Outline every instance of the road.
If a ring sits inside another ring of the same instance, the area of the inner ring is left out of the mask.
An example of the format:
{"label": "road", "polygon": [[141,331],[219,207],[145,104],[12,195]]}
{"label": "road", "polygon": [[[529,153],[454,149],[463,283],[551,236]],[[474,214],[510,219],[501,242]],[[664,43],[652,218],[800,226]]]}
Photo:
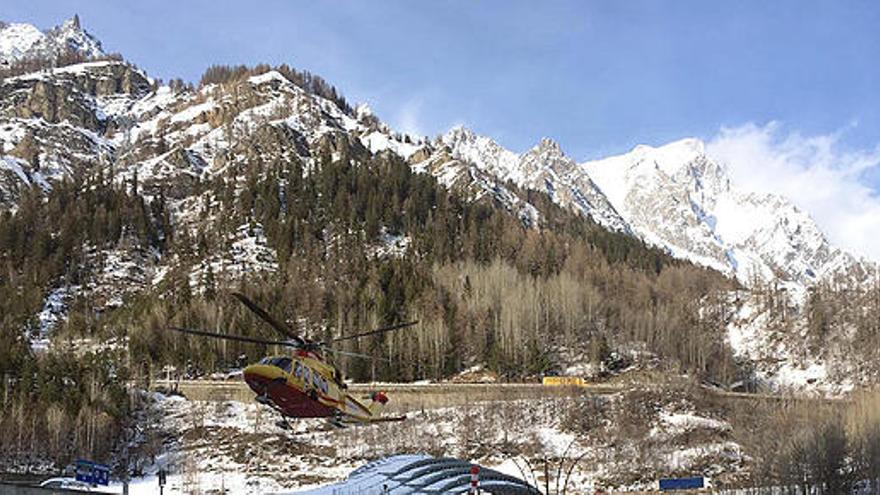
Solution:
{"label": "road", "polygon": [[[350,384],[349,391],[358,396],[368,397],[373,391],[382,390],[387,392],[391,400],[387,409],[391,412],[405,412],[414,410],[461,406],[486,401],[520,400],[556,397],[573,397],[585,395],[606,395],[632,388],[633,384],[589,384],[583,387],[567,386],[545,386],[539,383],[376,383],[372,384]],[[190,399],[212,401],[232,400],[246,402],[253,400],[254,394],[241,379],[225,380],[185,380],[177,381],[161,380],[154,382],[153,388],[176,389]],[[724,391],[716,389],[706,389],[724,399],[756,401],[811,400],[807,397],[786,396],[765,394],[750,394]]]}
{"label": "road", "polygon": [[[572,396],[587,394],[607,394],[620,391],[620,387],[603,385],[584,387],[549,387],[536,383],[497,383],[493,384],[459,383],[377,383],[373,384],[350,384],[348,391],[357,396],[369,397],[372,392],[379,390],[386,391],[391,400],[387,409],[392,412],[404,412],[423,409],[460,406],[478,402]],[[188,398],[195,400],[217,401],[224,400],[251,401],[255,395],[242,380],[188,380],[174,381],[160,380],[154,383],[154,388],[176,389]]]}

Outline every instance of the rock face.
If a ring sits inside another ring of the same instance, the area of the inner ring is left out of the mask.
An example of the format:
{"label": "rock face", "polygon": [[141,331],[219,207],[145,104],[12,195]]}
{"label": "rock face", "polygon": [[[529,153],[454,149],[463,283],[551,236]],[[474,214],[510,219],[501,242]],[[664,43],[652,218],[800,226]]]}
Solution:
{"label": "rock face", "polygon": [[90,170],[96,166],[110,164],[119,146],[113,142],[113,137],[122,135],[118,131],[131,126],[131,117],[117,109],[129,107],[149,95],[151,81],[141,72],[123,61],[101,61],[84,63],[12,77],[0,81],[0,155],[5,159],[0,169],[0,205],[13,205],[24,187],[36,185],[44,189],[50,188],[52,181]]}
{"label": "rock face", "polygon": [[580,173],[577,164],[563,153],[558,143],[545,137],[539,144],[522,155],[519,160],[518,167],[521,172],[518,185],[527,189],[538,190],[548,193],[553,200],[560,205],[579,212],[591,218],[604,227],[618,231],[631,233],[626,222],[609,202],[604,194],[587,175]]}

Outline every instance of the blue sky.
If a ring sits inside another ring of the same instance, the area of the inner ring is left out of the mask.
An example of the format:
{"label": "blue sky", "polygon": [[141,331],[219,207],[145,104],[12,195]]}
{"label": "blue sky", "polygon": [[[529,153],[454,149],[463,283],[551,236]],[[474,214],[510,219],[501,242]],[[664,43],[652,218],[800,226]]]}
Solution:
{"label": "blue sky", "polygon": [[723,2],[689,1],[520,2],[510,1],[277,1],[247,2],[201,1],[152,2],[6,0],[0,17],[47,27],[78,11],[86,28],[102,39],[107,49],[120,52],[153,75],[196,80],[209,63],[286,63],[321,74],[352,100],[367,100],[380,116],[401,128],[433,135],[461,122],[519,152],[546,136],[554,136],[573,157],[583,159],[626,150],[638,143],[657,144],[687,135],[710,137],[722,126],[777,120],[807,133],[825,133],[847,127],[845,140],[855,146],[874,146],[880,127],[880,63],[880,3],[871,1],[785,1]]}
{"label": "blue sky", "polygon": [[[378,115],[400,130],[432,136],[461,123],[515,151],[524,151],[545,135],[555,138],[578,161],[623,152],[640,143],[656,145],[686,136],[729,140],[739,130],[769,134],[767,140],[751,134],[749,143],[766,145],[832,138],[834,158],[877,157],[880,131],[880,1],[657,1],[390,1],[184,1],[170,2],[3,0],[2,19],[49,27],[78,12],[86,29],[101,39],[107,50],[121,53],[156,77],[196,80],[210,63],[285,63],[322,75],[353,102],[367,101]],[[880,187],[880,166],[844,164],[833,159],[791,166],[845,168],[839,175],[861,188],[866,201],[875,201]]]}

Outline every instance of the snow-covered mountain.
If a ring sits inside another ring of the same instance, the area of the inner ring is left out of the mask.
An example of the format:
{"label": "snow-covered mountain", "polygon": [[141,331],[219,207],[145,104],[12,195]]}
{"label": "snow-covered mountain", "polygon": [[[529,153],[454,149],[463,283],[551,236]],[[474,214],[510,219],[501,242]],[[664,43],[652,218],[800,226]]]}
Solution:
{"label": "snow-covered mountain", "polygon": [[581,170],[596,182],[635,233],[648,242],[667,248],[672,254],[735,276],[744,283],[779,279],[809,285],[838,271],[855,266],[858,262],[854,257],[831,245],[809,214],[797,208],[786,197],[770,194],[757,194],[740,189],[732,182],[726,167],[707,154],[703,143],[695,139],[686,139],[659,147],[639,146],[626,154],[581,164]]}
{"label": "snow-covered mountain", "polygon": [[[111,157],[129,149],[133,141],[158,138],[166,149],[161,153],[137,153],[121,172],[138,173],[148,190],[151,182],[173,191],[200,176],[225,170],[228,149],[246,150],[252,141],[230,142],[229,126],[218,127],[219,117],[236,108],[232,129],[259,128],[268,123],[260,139],[274,141],[279,153],[303,152],[329,134],[341,132],[353,137],[372,153],[390,151],[409,161],[415,170],[431,174],[444,184],[477,199],[491,196],[530,225],[539,226],[541,213],[528,201],[522,191],[542,191],[558,204],[585,215],[606,228],[633,235],[678,257],[718,270],[747,285],[775,280],[789,281],[808,286],[828,275],[859,267],[860,261],[830,244],[810,216],[781,196],[750,193],[733,184],[724,165],[708,155],[700,140],[686,139],[658,147],[640,146],[625,154],[579,164],[565,154],[558,144],[547,137],[522,154],[513,153],[489,138],[458,126],[431,143],[412,139],[395,132],[364,107],[345,112],[331,101],[308,93],[276,71],[246,80],[247,101],[236,101],[208,86],[196,92],[148,91],[149,78],[124,62],[107,61],[60,68],[48,74],[11,77],[0,88],[0,109],[8,120],[0,134],[5,156],[0,164],[0,202],[11,202],[21,187],[33,183],[47,189],[53,179],[80,168],[79,158],[93,155]],[[100,42],[89,35],[75,17],[44,33],[27,24],[7,24],[0,29],[0,57],[7,61],[39,56],[56,56],[68,49],[89,57],[102,55]],[[29,155],[45,162],[34,168]],[[25,154],[22,142],[36,148]]]}
{"label": "snow-covered mountain", "polygon": [[[857,359],[846,350],[850,344],[845,332],[828,339],[820,351],[809,345],[807,328],[810,321],[807,299],[813,287],[873,283],[879,273],[877,263],[858,259],[832,245],[809,215],[780,195],[754,193],[739,188],[731,179],[726,166],[708,154],[702,141],[688,138],[659,147],[639,146],[624,154],[578,164],[566,157],[557,144],[547,138],[521,155],[508,151],[490,139],[458,126],[426,147],[428,170],[444,182],[465,189],[473,178],[479,177],[482,183],[515,184],[522,189],[546,192],[557,204],[586,215],[606,228],[627,233],[668,251],[672,256],[714,269],[735,279],[749,289],[730,294],[726,342],[738,358],[753,365],[755,381],[770,389],[838,391],[851,389],[855,383],[869,383],[874,365]],[[504,196],[496,193],[496,198],[504,204]]]}
{"label": "snow-covered mountain", "polygon": [[450,149],[450,157],[473,164],[483,171],[503,182],[510,181],[524,189],[546,192],[560,205],[576,210],[592,218],[603,227],[622,232],[630,232],[626,222],[617,213],[606,197],[589,177],[580,173],[574,160],[564,154],[559,145],[551,139],[546,138],[522,155],[518,155],[502,147],[489,138],[475,135],[471,130],[458,126],[440,138],[440,142]]}
{"label": "snow-covered mountain", "polygon": [[13,63],[28,59],[54,59],[67,53],[71,52],[88,59],[104,55],[100,42],[81,27],[78,16],[74,16],[63,23],[59,26],[43,31],[30,24],[22,23],[14,23],[8,24],[0,22],[0,66],[9,65]]}
{"label": "snow-covered mountain", "polygon": [[468,129],[457,127],[439,139],[451,157],[468,162],[479,170],[504,181],[511,181],[522,188],[546,192],[558,204],[583,213],[605,227],[634,235],[651,244],[665,249],[672,255],[722,272],[747,285],[775,280],[792,281],[807,287],[826,276],[859,267],[860,261],[830,243],[810,216],[783,197],[770,194],[757,194],[737,188],[724,165],[707,154],[703,143],[696,139],[685,139],[658,147],[640,145],[626,154],[578,164],[564,154],[557,143],[547,138],[520,156],[505,149],[487,137],[478,136]]}

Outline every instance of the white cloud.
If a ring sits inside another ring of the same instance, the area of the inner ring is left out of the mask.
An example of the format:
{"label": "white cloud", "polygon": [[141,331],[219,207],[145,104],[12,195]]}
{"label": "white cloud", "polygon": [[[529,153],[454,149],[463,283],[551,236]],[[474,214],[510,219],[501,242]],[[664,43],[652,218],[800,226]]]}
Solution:
{"label": "white cloud", "polygon": [[708,153],[728,166],[734,182],[744,190],[783,195],[812,216],[833,243],[855,254],[880,261],[880,198],[877,191],[865,178],[866,172],[880,166],[880,147],[872,150],[846,150],[840,142],[841,131],[828,135],[808,136],[784,130],[780,124],[773,122],[763,126],[748,124],[735,128],[723,128],[707,145]]}
{"label": "white cloud", "polygon": [[398,130],[413,137],[421,137],[426,135],[421,115],[423,106],[423,98],[419,96],[414,96],[405,100],[395,114],[392,124],[393,128]]}

